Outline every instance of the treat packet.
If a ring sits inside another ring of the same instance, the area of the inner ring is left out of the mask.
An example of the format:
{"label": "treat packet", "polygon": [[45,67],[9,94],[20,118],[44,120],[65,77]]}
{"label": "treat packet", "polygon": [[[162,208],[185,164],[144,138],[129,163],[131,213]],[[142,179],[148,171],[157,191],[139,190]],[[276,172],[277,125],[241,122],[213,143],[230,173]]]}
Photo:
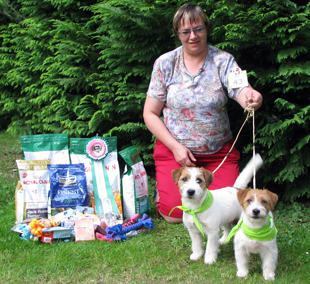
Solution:
{"label": "treat packet", "polygon": [[74,230],[75,232],[75,242],[84,241],[90,241],[95,240],[95,233],[94,224],[94,220],[90,218],[82,218],[84,219],[75,220]]}
{"label": "treat packet", "polygon": [[122,176],[122,193],[121,191],[123,208],[124,218],[130,218],[135,214],[139,214],[141,215],[149,210],[148,187],[148,181],[147,174],[145,170],[144,165],[135,146],[132,146],[119,152],[119,153],[126,163],[123,175]]}
{"label": "treat packet", "polygon": [[53,243],[56,241],[60,241],[60,240],[64,241],[68,240],[67,241],[71,239],[73,230],[72,228],[61,227],[57,226],[58,227],[43,228],[42,231],[42,236],[39,238],[41,242],[46,243]]}

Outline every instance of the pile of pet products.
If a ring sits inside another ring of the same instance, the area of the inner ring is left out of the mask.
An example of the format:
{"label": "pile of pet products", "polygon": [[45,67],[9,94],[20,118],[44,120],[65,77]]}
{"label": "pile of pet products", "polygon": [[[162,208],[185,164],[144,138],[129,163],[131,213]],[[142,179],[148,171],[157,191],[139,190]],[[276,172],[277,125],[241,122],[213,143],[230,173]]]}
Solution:
{"label": "pile of pet products", "polygon": [[[82,241],[98,239],[111,241],[116,240],[123,240],[142,231],[148,231],[154,228],[152,219],[146,214],[149,209],[148,194],[148,179],[143,163],[136,148],[132,146],[121,151],[117,152],[117,137],[102,138],[97,136],[89,138],[68,138],[68,134],[44,134],[40,135],[30,135],[21,137],[24,158],[16,161],[19,177],[15,192],[16,224],[11,230],[19,233],[23,239],[39,240],[46,243],[51,243],[57,239],[68,240],[74,237],[76,241]],[[118,156],[123,157],[124,169],[121,175],[120,171]]]}

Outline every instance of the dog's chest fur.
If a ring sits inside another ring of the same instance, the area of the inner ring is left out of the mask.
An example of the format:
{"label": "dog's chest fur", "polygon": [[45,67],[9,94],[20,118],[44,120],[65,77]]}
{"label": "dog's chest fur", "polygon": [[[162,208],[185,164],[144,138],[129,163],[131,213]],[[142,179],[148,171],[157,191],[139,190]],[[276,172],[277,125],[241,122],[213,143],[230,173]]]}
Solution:
{"label": "dog's chest fur", "polygon": [[276,242],[276,238],[270,241],[263,241],[265,242],[252,240],[247,237],[246,236],[242,230],[239,230],[236,234],[235,241],[237,244],[239,249],[243,249],[247,254],[259,254],[263,252],[264,251],[270,250],[270,248],[274,246]]}
{"label": "dog's chest fur", "polygon": [[[198,221],[203,227],[204,231],[213,230],[218,230],[220,226],[240,217],[241,211],[242,209],[237,198],[237,189],[232,187],[227,187],[212,191],[211,192],[214,200],[212,205],[205,211],[201,213],[196,213],[196,217]],[[185,206],[190,209],[195,210],[199,208],[207,197],[207,191],[206,189],[212,180],[210,182],[210,174],[203,169],[195,168],[186,168],[180,172],[177,178],[177,182],[182,198],[182,200]],[[193,216],[185,212],[183,216],[183,221],[186,226],[194,229],[196,227]]]}
{"label": "dog's chest fur", "polygon": [[[205,211],[201,213],[196,213],[196,217],[198,221],[203,227],[205,231],[211,230],[218,229],[218,227],[240,217],[242,209],[238,202],[236,195],[236,189],[231,187],[227,187],[210,192],[212,193],[214,199],[213,203],[210,208]],[[185,212],[183,216],[183,221],[186,226],[195,227],[194,219],[192,215]],[[189,208],[194,210],[200,207],[192,200],[187,198],[183,198],[184,205]]]}

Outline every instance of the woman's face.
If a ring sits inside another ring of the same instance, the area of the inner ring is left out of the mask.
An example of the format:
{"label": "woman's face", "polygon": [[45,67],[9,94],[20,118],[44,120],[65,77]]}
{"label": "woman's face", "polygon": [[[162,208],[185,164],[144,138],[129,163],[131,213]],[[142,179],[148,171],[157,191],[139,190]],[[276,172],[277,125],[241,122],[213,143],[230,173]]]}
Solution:
{"label": "woman's face", "polygon": [[183,46],[183,51],[191,55],[198,55],[206,52],[207,48],[207,30],[203,21],[200,17],[194,21],[191,24],[189,19],[185,19],[184,23],[180,22],[179,33],[179,39],[180,39]]}

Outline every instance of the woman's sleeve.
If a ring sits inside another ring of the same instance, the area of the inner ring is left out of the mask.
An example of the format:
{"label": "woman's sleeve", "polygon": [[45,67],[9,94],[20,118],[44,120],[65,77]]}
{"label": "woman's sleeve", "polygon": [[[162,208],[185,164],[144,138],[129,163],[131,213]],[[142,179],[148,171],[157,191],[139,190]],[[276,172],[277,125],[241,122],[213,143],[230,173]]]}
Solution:
{"label": "woman's sleeve", "polygon": [[[235,100],[237,100],[236,99],[240,92],[245,86],[238,88],[231,88],[229,87],[228,78],[230,71],[234,69],[235,68],[239,68],[241,71],[241,69],[237,63],[232,55],[228,54],[227,55],[226,60],[222,67],[223,67],[221,71],[221,80],[223,84],[227,90],[228,94],[229,97]],[[250,84],[246,85],[249,86],[249,85]]]}
{"label": "woman's sleeve", "polygon": [[162,63],[160,59],[160,58],[156,60],[154,64],[150,82],[147,93],[147,95],[155,100],[160,101],[166,101],[167,89],[162,68]]}

